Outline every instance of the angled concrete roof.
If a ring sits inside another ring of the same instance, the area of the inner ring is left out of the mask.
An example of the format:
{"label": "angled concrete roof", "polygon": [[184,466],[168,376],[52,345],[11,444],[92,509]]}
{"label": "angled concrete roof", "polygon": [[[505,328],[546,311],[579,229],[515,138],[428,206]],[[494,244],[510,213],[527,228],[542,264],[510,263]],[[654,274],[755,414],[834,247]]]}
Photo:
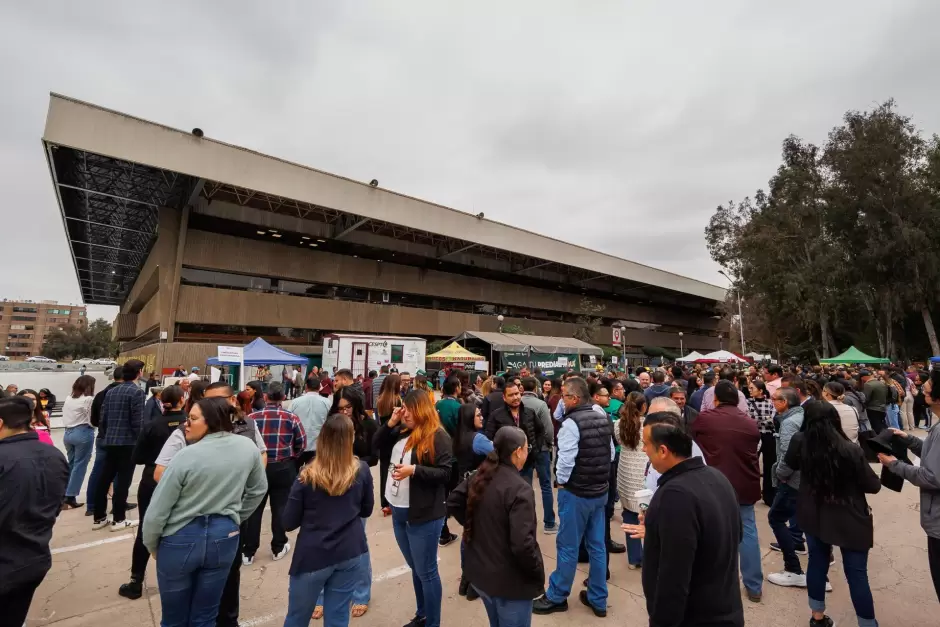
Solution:
{"label": "angled concrete roof", "polygon": [[[726,291],[720,287],[603,253],[381,188],[328,173],[218,141],[147,121],[63,96],[52,94],[43,139],[47,148],[65,147],[203,180],[226,184],[404,226],[537,258],[552,260],[586,270],[717,301],[724,300]],[[55,179],[54,159],[49,156]]]}

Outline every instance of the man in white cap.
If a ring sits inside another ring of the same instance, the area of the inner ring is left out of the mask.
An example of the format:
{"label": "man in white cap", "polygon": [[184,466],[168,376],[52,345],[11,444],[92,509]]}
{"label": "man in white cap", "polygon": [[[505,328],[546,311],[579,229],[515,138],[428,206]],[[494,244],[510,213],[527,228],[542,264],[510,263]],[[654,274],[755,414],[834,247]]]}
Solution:
{"label": "man in white cap", "polygon": [[195,366],[194,366],[191,371],[190,375],[188,377],[190,381],[194,381],[202,379],[199,373],[199,367]]}

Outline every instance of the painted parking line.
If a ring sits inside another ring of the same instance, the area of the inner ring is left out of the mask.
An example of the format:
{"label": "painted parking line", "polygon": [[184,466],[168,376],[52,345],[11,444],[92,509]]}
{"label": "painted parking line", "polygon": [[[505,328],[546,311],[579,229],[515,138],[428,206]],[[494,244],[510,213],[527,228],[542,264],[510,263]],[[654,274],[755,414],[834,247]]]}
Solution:
{"label": "painted parking line", "polygon": [[81,550],[98,546],[135,538],[137,534],[122,534],[124,535],[115,536],[100,540],[77,545],[57,548],[50,551],[53,555]]}
{"label": "painted parking line", "polygon": [[[399,577],[410,573],[411,569],[405,564],[373,576],[373,583],[377,583]],[[277,614],[269,614],[249,619],[239,619],[239,627],[255,627],[269,622],[275,620],[279,620],[284,616],[282,612]],[[440,562],[440,555],[437,560]]]}

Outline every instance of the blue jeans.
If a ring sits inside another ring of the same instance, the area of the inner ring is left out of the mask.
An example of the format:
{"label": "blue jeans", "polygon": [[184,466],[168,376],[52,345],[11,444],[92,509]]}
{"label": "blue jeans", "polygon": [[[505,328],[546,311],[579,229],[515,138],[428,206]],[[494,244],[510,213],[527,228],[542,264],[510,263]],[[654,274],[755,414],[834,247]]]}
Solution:
{"label": "blue jeans", "polygon": [[[630,534],[626,534],[626,543],[628,564],[633,565],[641,565],[643,560],[643,549],[642,540],[631,538]],[[622,513],[622,520],[624,524],[631,524],[635,525],[639,524],[639,514],[623,508]]]}
{"label": "blue jeans", "polygon": [[784,559],[784,569],[788,572],[803,575],[803,571],[795,551],[796,545],[791,529],[787,527],[787,522],[795,516],[797,491],[786,484],[780,483],[777,488],[774,500],[768,513],[768,521],[783,555]]}
{"label": "blue jeans", "polygon": [[531,623],[533,600],[508,599],[497,597],[489,597],[474,585],[474,589],[479,594],[488,615],[490,627],[531,627]]}
{"label": "blue jeans", "polygon": [[745,587],[750,593],[761,594],[763,577],[761,565],[761,553],[755,516],[754,505],[739,505],[742,527],[742,536],[739,546],[739,556],[741,575]]}
{"label": "blue jeans", "polygon": [[219,515],[198,516],[174,534],[161,538],[156,557],[157,575],[162,611],[161,627],[215,627],[221,596],[240,542],[239,526],[228,517]]}
{"label": "blue jeans", "polygon": [[535,462],[523,470],[521,474],[531,485],[533,477],[533,471],[537,471],[542,497],[544,526],[550,528],[556,524],[553,495],[551,461],[552,451],[542,451],[535,454]]}
{"label": "blue jeans", "polygon": [[545,595],[548,600],[554,603],[559,603],[567,599],[570,594],[577,568],[579,547],[583,537],[590,561],[587,595],[589,601],[595,609],[606,610],[608,593],[606,584],[607,554],[605,543],[605,535],[607,494],[592,498],[577,497],[565,488],[558,491],[558,508],[560,524],[556,542],[557,564],[556,569],[550,576],[548,588]]}
{"label": "blue jeans", "polygon": [[[875,617],[874,605],[867,573],[868,551],[854,551],[840,548],[846,580],[849,586],[851,599],[857,616],[859,627],[877,627],[878,623]],[[807,533],[808,563],[806,577],[809,607],[813,612],[825,612],[825,586],[829,569],[832,546]]]}
{"label": "blue jeans", "polygon": [[[362,564],[361,557],[356,557],[319,570],[290,576],[288,612],[284,622],[284,627],[308,627],[315,605],[322,605],[325,594],[324,617],[324,627],[347,627],[350,619],[350,606],[353,601],[354,591],[361,578]],[[314,602],[319,597],[320,601]]]}
{"label": "blue jeans", "polygon": [[900,410],[898,404],[889,404],[886,408],[886,419],[889,426],[897,429],[901,429],[900,420]]}
{"label": "blue jeans", "polygon": [[91,458],[95,440],[95,429],[89,425],[80,425],[65,429],[64,442],[69,465],[69,479],[65,493],[66,497],[78,497],[84,480],[88,464]]}
{"label": "blue jeans", "polygon": [[[352,604],[357,605],[369,605],[371,598],[372,571],[370,555],[368,551],[360,557],[360,578],[353,592]],[[316,606],[324,606],[324,593],[322,590],[317,597]],[[367,519],[361,518],[362,525],[365,531]]]}
{"label": "blue jeans", "polygon": [[444,522],[442,518],[418,524],[408,522],[408,508],[392,507],[393,529],[397,543],[408,565],[412,570],[412,577],[416,600],[416,616],[426,618],[425,627],[441,627],[442,584],[438,570],[437,559],[440,535]]}

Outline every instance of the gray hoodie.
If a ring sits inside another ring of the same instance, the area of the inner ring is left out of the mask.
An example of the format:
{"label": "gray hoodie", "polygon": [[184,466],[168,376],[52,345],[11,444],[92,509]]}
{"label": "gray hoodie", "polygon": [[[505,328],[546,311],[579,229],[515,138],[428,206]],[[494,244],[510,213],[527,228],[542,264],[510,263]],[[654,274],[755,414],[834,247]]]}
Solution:
{"label": "gray hoodie", "polygon": [[928,536],[940,539],[940,427],[936,427],[930,430],[926,439],[922,440],[912,435],[908,435],[905,443],[912,452],[920,458],[920,465],[916,466],[898,461],[894,461],[888,465],[889,470],[921,488],[920,499],[921,524]]}
{"label": "gray hoodie", "polygon": [[780,425],[776,447],[777,457],[773,479],[774,487],[780,482],[785,483],[794,490],[798,490],[800,485],[800,471],[791,469],[784,461],[792,437],[800,431],[804,418],[804,410],[802,406],[791,408],[779,417]]}

